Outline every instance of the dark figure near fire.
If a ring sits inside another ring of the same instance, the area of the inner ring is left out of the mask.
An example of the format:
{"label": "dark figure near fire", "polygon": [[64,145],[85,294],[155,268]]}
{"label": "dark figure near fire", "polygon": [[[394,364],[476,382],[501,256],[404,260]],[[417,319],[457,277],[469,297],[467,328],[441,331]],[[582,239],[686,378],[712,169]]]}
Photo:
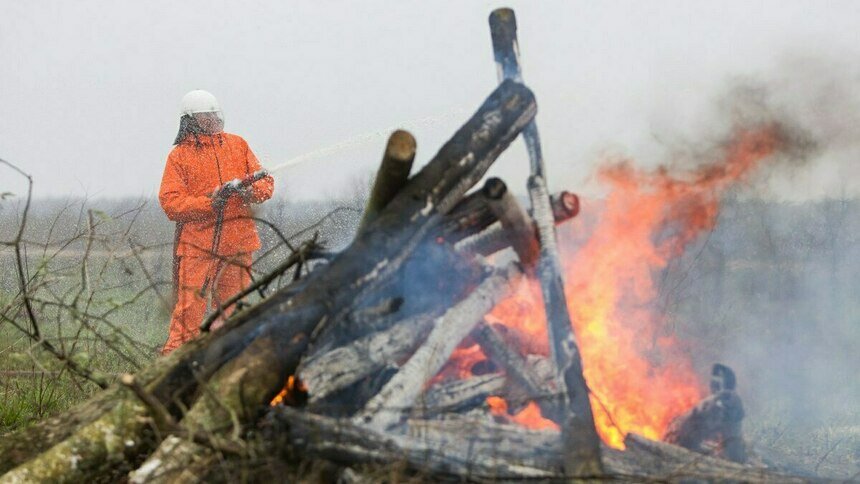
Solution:
{"label": "dark figure near fire", "polygon": [[747,462],[747,454],[741,430],[744,413],[742,402],[736,391],[736,380],[734,372],[727,366],[720,364],[715,364],[712,369],[710,386],[711,394],[686,413],[679,416],[671,422],[663,440],[700,453],[713,455],[739,463]]}

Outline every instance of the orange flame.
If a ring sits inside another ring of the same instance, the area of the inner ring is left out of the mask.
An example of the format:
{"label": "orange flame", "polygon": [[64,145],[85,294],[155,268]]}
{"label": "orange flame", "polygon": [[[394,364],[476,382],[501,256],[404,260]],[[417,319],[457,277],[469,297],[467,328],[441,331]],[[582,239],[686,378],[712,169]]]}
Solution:
{"label": "orange flame", "polygon": [[543,430],[547,429],[552,430],[559,430],[559,427],[553,421],[543,418],[538,405],[533,401],[529,402],[527,406],[512,416],[508,416],[508,407],[507,403],[503,398],[496,396],[489,396],[486,401],[492,414],[503,417],[508,420],[533,429]]}
{"label": "orange flame", "polygon": [[[591,401],[598,433],[608,445],[622,449],[626,433],[633,432],[658,440],[672,419],[687,410],[701,398],[702,391],[687,353],[666,324],[667,320],[658,306],[658,290],[653,277],[704,232],[712,229],[716,223],[721,195],[729,188],[747,178],[759,162],[780,148],[780,132],[777,126],[764,126],[757,129],[737,131],[718,162],[679,176],[673,176],[664,168],[651,172],[636,169],[628,162],[615,163],[598,169],[598,179],[610,187],[604,208],[588,241],[578,250],[574,241],[581,232],[573,223],[560,227],[559,235],[568,304],[583,362],[585,377],[592,392]],[[538,283],[529,281],[514,289],[514,293],[495,308],[487,318],[513,328],[530,337],[521,350],[548,355],[546,323]],[[508,407],[497,396],[487,403],[498,416]],[[519,418],[519,414],[510,419],[530,427],[544,426],[543,422],[533,419]]]}
{"label": "orange flame", "polygon": [[295,400],[299,393],[306,393],[307,389],[303,383],[293,375],[289,375],[283,388],[270,402],[270,406],[274,407],[282,403],[286,405],[292,404]]}

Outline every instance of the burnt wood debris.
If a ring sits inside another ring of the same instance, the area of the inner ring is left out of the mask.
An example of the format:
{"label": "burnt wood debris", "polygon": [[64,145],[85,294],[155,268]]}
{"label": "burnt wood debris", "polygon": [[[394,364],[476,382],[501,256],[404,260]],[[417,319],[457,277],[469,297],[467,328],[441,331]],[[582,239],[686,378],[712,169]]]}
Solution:
{"label": "burnt wood debris", "polygon": [[[792,478],[764,468],[719,458],[743,461],[742,447],[726,447],[724,453],[709,457],[682,447],[704,452],[706,441],[739,439],[741,411],[730,369],[716,369],[714,394],[678,421],[665,443],[629,434],[624,452],[603,445],[596,432],[582,365],[568,314],[553,226],[575,216],[580,208],[576,196],[566,191],[550,197],[534,118],[538,107],[534,95],[522,82],[513,10],[499,9],[489,17],[501,83],[419,172],[411,174],[417,143],[410,133],[397,130],[389,139],[360,227],[351,245],[332,257],[315,238],[297,246],[288,266],[327,256],[303,277],[258,304],[235,313],[222,328],[203,335],[133,376],[128,375],[78,408],[0,439],[0,483],[39,481],[74,482],[120,480],[143,482],[218,480],[225,465],[267,458],[296,463],[310,458],[330,462],[345,480],[360,478],[367,465],[401,463],[406,471],[430,478],[478,481],[500,479],[724,479],[755,482],[793,482]],[[543,290],[551,357],[524,354],[503,328],[484,317],[521,279],[536,278]],[[501,153],[523,134],[532,164],[527,186],[532,208],[524,208],[501,179],[491,178],[469,195]],[[459,344],[468,339],[479,345],[491,364],[463,380],[433,380]],[[493,418],[485,405],[489,396],[505,398],[512,414],[532,402],[561,430],[534,430]],[[488,256],[509,248],[513,251],[490,262]],[[286,403],[271,404],[277,395]]]}

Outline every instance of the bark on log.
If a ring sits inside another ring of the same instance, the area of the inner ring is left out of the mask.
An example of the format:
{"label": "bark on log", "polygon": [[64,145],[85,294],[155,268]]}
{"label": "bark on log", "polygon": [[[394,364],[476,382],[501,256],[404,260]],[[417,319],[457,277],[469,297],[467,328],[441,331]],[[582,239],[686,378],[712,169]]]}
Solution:
{"label": "bark on log", "polygon": [[94,421],[106,412],[120,397],[115,388],[109,391],[100,393],[92,399],[60,415],[42,421],[17,431],[0,436],[0,475],[67,438],[81,427]]}
{"label": "bark on log", "polygon": [[378,215],[381,211],[396,195],[406,184],[416,154],[416,140],[409,132],[402,130],[397,130],[390,135],[385,152],[368,199],[362,219],[359,225],[358,232],[363,231]]}
{"label": "bark on log", "polygon": [[152,445],[153,435],[145,435],[143,431],[149,423],[147,408],[144,404],[131,398],[126,398],[118,402],[110,411],[94,421],[80,428],[67,438],[36,457],[0,476],[0,483],[43,482],[81,482],[82,478],[106,473],[110,475],[135,462],[140,451]]}
{"label": "bark on log", "polygon": [[383,429],[396,424],[401,417],[403,411],[411,407],[425,385],[441,368],[448,359],[455,348],[480,320],[490,311],[522,274],[518,268],[513,265],[489,275],[476,290],[460,303],[448,310],[437,322],[426,341],[400,370],[355,418],[356,422]]}
{"label": "bark on log", "polygon": [[147,459],[145,463],[128,475],[128,481],[133,484],[141,484],[146,483],[153,484],[161,482],[170,483],[192,483],[201,482],[201,477],[189,469],[200,466],[213,464],[215,460],[215,455],[201,445],[189,442],[172,434],[163,441],[156,452]]}

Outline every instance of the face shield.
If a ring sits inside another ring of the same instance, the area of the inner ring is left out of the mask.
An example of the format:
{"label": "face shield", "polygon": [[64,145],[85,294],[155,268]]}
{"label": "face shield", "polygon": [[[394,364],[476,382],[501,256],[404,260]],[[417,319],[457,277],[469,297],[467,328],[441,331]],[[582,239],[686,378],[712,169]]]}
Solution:
{"label": "face shield", "polygon": [[192,114],[193,118],[204,134],[211,135],[217,134],[222,132],[224,127],[224,118],[221,111],[215,111],[213,112],[201,112]]}

